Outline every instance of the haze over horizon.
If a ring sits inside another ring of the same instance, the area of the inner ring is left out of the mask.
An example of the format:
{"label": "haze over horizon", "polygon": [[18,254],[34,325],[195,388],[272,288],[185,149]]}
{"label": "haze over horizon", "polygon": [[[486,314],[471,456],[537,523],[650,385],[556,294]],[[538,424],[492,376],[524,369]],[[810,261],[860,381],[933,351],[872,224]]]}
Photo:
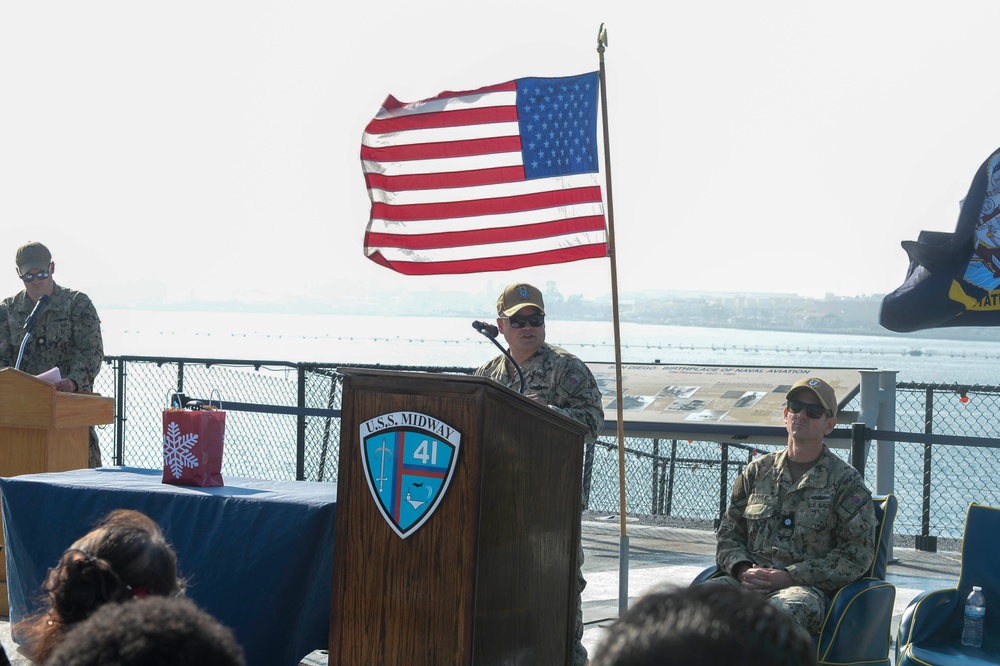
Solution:
{"label": "haze over horizon", "polygon": [[[321,299],[310,298],[306,293],[255,301],[244,298],[231,298],[217,299],[210,296],[178,300],[167,298],[156,298],[132,300],[112,300],[96,305],[118,309],[134,307],[147,307],[182,310],[187,306],[202,309],[217,308],[222,311],[238,306],[263,312],[288,310],[290,306],[311,304],[320,309],[334,308],[338,305],[387,304],[402,298],[417,298],[421,296],[434,296],[439,298],[443,295],[458,294],[464,298],[481,300],[488,308],[505,285],[498,282],[494,285],[489,283],[483,288],[463,290],[459,289],[415,289],[405,292],[371,291],[355,295],[326,295]],[[787,298],[807,300],[846,299],[880,300],[884,294],[868,294],[852,295],[826,294],[814,296],[788,292],[767,292],[649,289],[619,293],[619,303],[660,298],[703,298],[707,299],[756,298]],[[563,286],[553,281],[536,284],[544,292],[553,285],[563,298],[575,297],[591,303],[610,303],[611,291],[589,295],[571,291],[564,291]]]}

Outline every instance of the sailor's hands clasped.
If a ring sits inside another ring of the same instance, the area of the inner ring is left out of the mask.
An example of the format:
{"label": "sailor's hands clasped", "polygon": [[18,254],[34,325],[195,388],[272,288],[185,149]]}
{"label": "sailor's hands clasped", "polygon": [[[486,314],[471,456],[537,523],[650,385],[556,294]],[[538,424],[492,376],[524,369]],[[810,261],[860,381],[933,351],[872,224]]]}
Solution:
{"label": "sailor's hands clasped", "polygon": [[750,591],[767,594],[792,585],[792,579],[790,574],[785,570],[764,568],[754,565],[741,574],[739,580],[743,589]]}

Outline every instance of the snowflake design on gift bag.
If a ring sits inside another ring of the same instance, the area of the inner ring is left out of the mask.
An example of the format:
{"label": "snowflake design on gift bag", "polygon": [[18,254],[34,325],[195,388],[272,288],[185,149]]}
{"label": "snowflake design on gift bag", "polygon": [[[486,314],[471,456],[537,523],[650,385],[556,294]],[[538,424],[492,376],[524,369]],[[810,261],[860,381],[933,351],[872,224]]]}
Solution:
{"label": "snowflake design on gift bag", "polygon": [[167,431],[164,435],[163,447],[164,459],[164,464],[168,467],[175,478],[179,478],[184,467],[198,468],[199,462],[191,452],[198,439],[198,434],[192,433],[182,434],[176,422],[170,422],[167,427]]}

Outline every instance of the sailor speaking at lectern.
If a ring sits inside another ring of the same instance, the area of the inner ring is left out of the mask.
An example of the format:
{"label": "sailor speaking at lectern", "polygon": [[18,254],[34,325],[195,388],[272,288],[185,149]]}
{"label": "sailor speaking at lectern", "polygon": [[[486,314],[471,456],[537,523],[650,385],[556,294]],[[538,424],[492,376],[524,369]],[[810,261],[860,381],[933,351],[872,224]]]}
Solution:
{"label": "sailor speaking at lectern", "polygon": [[[15,272],[24,289],[0,302],[0,367],[15,367],[29,374],[38,375],[57,368],[60,378],[54,385],[59,392],[91,392],[104,357],[100,320],[92,302],[86,294],[59,286],[54,281],[55,264],[47,247],[38,242],[30,242],[18,248],[15,258]],[[89,467],[100,467],[100,450],[96,434],[91,427],[89,450]],[[22,343],[27,335],[27,340],[22,350]]]}
{"label": "sailor speaking at lectern", "polygon": [[[542,294],[535,286],[522,283],[508,285],[497,301],[497,327],[509,346],[509,354],[519,366],[524,378],[524,395],[562,413],[587,426],[589,430],[584,442],[593,442],[602,431],[604,420],[600,389],[591,371],[583,361],[563,349],[545,344],[545,315]],[[519,373],[504,355],[500,355],[476,370],[477,375],[487,377],[516,391],[520,381]],[[583,628],[581,594],[587,583],[582,574],[583,550],[578,548],[579,561],[574,666],[581,666],[587,662],[587,652],[582,643]]]}

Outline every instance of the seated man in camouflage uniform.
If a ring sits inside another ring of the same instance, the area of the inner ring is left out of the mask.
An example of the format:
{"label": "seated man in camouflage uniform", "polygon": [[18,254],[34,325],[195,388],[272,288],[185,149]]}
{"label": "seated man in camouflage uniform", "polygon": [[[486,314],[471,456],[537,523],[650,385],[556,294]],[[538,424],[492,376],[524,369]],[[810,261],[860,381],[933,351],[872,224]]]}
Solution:
{"label": "seated man in camouflage uniform", "polygon": [[730,504],[717,533],[717,564],[728,576],[712,579],[765,595],[769,602],[787,611],[799,625],[812,634],[819,632],[830,598],[836,590],[860,577],[870,566],[874,556],[876,519],[871,495],[858,472],[827,448],[823,439],[836,425],[837,400],[833,388],[820,378],[808,378],[795,383],[786,395],[784,418],[788,436],[787,448],[752,461],[735,481]]}
{"label": "seated man in camouflage uniform", "polygon": [[[59,286],[54,280],[55,265],[48,249],[41,243],[29,242],[17,250],[15,261],[16,272],[24,287],[22,291],[0,302],[0,368],[15,366],[25,332],[25,322],[42,296],[50,297],[49,305],[38,316],[33,332],[24,349],[20,370],[34,376],[58,367],[62,378],[55,385],[56,390],[66,392],[91,392],[104,357],[100,320],[92,301],[86,294]],[[89,467],[99,467],[101,463],[99,443],[95,429],[90,427]]]}
{"label": "seated man in camouflage uniform", "polygon": [[[510,355],[521,368],[525,382],[525,396],[583,423],[590,430],[585,437],[586,444],[595,441],[603,427],[604,417],[600,390],[589,368],[577,357],[558,347],[545,344],[544,306],[541,292],[533,286],[524,283],[508,285],[497,301],[497,327],[508,343]],[[476,370],[477,375],[486,377],[515,390],[520,389],[520,379],[517,371],[502,354]],[[582,645],[583,628],[581,594],[587,583],[582,574],[583,552],[580,546],[578,553],[580,568],[578,575],[578,590],[574,666],[581,666],[587,662],[587,649]]]}

